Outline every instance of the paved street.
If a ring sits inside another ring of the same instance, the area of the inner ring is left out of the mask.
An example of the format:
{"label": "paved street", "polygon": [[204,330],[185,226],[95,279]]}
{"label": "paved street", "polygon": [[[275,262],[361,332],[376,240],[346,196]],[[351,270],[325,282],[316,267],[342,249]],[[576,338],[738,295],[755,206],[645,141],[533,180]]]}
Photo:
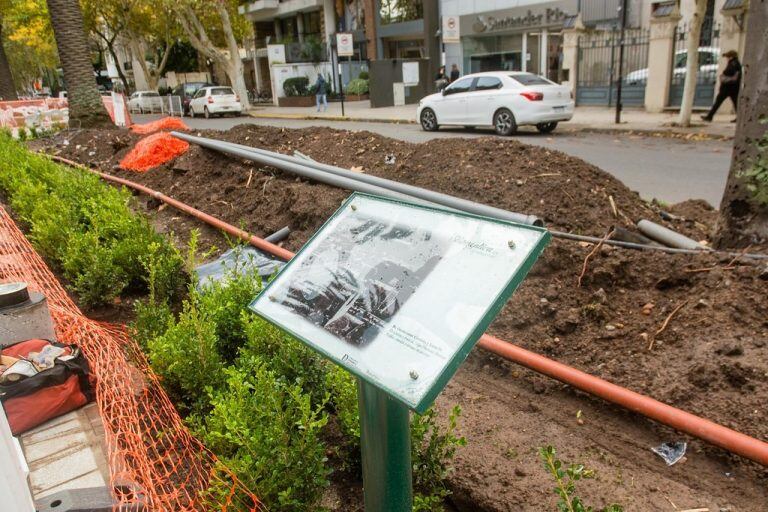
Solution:
{"label": "paved street", "polygon": [[[643,198],[656,198],[669,203],[698,198],[704,199],[714,206],[718,206],[725,186],[731,155],[731,141],[693,141],[625,134],[579,133],[541,135],[526,128],[514,137],[526,143],[558,150],[583,159],[614,175],[632,189],[638,191]],[[281,119],[258,119],[240,117],[238,118],[196,119],[184,118],[192,128],[227,129],[242,123],[264,124],[289,128],[299,128],[311,126],[325,126],[338,129],[365,130],[411,142],[423,142],[435,138],[496,136],[489,130],[470,131],[451,129],[425,133],[417,124]],[[147,122],[160,116],[134,115],[135,122]]]}

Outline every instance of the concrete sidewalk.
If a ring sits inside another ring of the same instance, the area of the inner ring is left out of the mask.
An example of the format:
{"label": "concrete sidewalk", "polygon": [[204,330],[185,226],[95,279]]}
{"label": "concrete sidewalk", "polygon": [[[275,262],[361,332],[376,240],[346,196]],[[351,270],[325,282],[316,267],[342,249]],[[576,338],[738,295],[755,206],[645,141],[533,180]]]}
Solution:
{"label": "concrete sidewalk", "polygon": [[[612,108],[598,107],[577,107],[573,119],[569,122],[561,124],[559,131],[611,131],[642,132],[686,138],[718,138],[729,139],[734,136],[735,124],[729,121],[734,118],[732,114],[720,114],[711,124],[701,121],[698,112],[694,112],[694,126],[687,128],[674,126],[677,116],[677,112],[667,112],[655,114],[635,109],[628,109],[622,112],[622,124],[615,124],[615,112]],[[339,102],[330,103],[327,112],[317,112],[315,107],[281,107],[256,105],[248,114],[254,118],[288,119],[323,119],[331,121],[380,122],[391,123],[416,123],[416,105],[411,105],[377,108],[371,108],[369,101],[346,102],[344,116]]]}

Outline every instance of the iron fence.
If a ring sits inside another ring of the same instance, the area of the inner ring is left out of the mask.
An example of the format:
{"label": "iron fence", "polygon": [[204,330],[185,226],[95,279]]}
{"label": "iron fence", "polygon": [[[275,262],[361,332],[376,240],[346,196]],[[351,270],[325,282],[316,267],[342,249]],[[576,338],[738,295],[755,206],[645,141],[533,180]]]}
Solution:
{"label": "iron fence", "polygon": [[634,28],[624,30],[624,59],[620,69],[621,31],[617,29],[584,34],[579,38],[576,87],[576,102],[580,105],[614,105],[616,101],[618,82],[622,80],[622,104],[630,106],[643,106],[644,102],[648,70],[647,69],[649,40],[649,29]]}
{"label": "iron fence", "polygon": [[[710,18],[706,18],[703,24],[698,49],[699,60],[694,101],[694,107],[710,107],[713,101],[717,82],[718,67],[721,51],[720,46],[720,25]],[[687,46],[690,29],[689,24],[681,24],[676,27],[674,38],[674,53],[670,81],[668,105],[672,107],[677,107],[681,105],[687,71],[686,67],[688,53]]]}
{"label": "iron fence", "polygon": [[162,109],[162,113],[172,116],[183,116],[183,110],[181,97],[173,95],[163,96],[161,105]]}

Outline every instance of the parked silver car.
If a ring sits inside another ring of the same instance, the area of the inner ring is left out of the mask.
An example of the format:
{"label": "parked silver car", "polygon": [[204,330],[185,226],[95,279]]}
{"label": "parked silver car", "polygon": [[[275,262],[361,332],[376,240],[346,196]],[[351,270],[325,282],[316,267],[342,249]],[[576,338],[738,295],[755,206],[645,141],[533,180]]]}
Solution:
{"label": "parked silver car", "polygon": [[162,99],[157,91],[135,91],[130,97],[128,103],[128,108],[131,113],[142,113],[162,112]]}
{"label": "parked silver car", "polygon": [[[705,74],[715,76],[717,72],[720,55],[720,48],[708,47],[700,47],[698,51],[699,53],[699,74]],[[683,80],[686,74],[687,54],[687,50],[680,50],[675,53],[673,71],[673,79]],[[648,77],[648,67],[630,72],[625,78],[625,83],[629,85],[637,85],[646,84]]]}

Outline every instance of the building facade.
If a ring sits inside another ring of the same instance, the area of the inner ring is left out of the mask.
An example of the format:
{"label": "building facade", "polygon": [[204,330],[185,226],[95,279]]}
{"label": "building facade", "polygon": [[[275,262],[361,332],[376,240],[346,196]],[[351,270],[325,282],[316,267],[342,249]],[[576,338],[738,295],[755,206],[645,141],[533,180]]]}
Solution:
{"label": "building facade", "polygon": [[[452,26],[458,26],[458,39],[454,32],[449,39],[443,38],[443,60],[446,65],[458,64],[463,74],[491,70],[529,71],[571,86],[578,105],[614,105],[618,99],[618,83],[622,84],[621,104],[656,111],[679,107],[685,80],[686,40],[696,0],[627,0],[624,42],[621,44],[622,0],[440,0],[440,15],[444,23],[448,17]],[[696,107],[703,108],[711,104],[717,85],[717,77],[726,63],[720,57],[725,51],[736,50],[741,56],[745,45],[745,20],[748,0],[707,0],[705,21],[699,43],[699,66],[695,102]],[[619,49],[622,45],[624,50],[621,60]]]}
{"label": "building facade", "polygon": [[[271,89],[275,98],[282,96],[282,83],[285,79],[296,76],[308,76],[312,81],[320,73],[331,77],[334,82],[334,89],[338,88],[336,72],[335,39],[336,32],[349,32],[353,34],[355,55],[343,62],[343,83],[355,77],[368,59],[364,25],[365,14],[363,0],[258,0],[241,5],[238,12],[253,24],[254,38],[250,41],[248,50],[252,60],[255,88],[259,90]],[[269,45],[282,45],[283,49],[278,60],[271,58],[268,49]]]}
{"label": "building facade", "polygon": [[[622,0],[257,0],[240,6],[240,12],[253,23],[255,36],[251,52],[257,89],[270,88],[279,97],[283,78],[304,75],[313,80],[317,73],[329,74],[336,82],[335,33],[352,32],[356,54],[350,59],[342,58],[342,84],[370,66],[385,83],[371,83],[383,96],[371,104],[386,106],[404,93],[406,104],[417,101],[417,96],[431,91],[438,66],[456,64],[462,74],[495,70],[528,71],[571,86],[578,105],[612,105],[616,103],[618,83],[622,83],[622,104],[657,111],[679,106],[685,77],[686,41],[695,0],[627,0],[626,28],[623,46],[620,34]],[[748,0],[707,0],[706,19],[699,45],[700,68],[695,104],[703,108],[711,103],[719,73],[725,64],[719,56],[729,49],[742,53],[745,45],[744,27]],[[419,85],[402,84],[402,63],[420,61]],[[270,61],[267,47],[277,42],[285,46],[283,62]],[[393,87],[404,87],[403,93],[392,92]],[[619,47],[624,46],[623,59],[619,60]],[[386,61],[392,69],[382,67]]]}
{"label": "building facade", "polygon": [[463,73],[497,70],[528,71],[546,76],[555,81],[562,81],[562,30],[578,14],[579,0],[501,0],[491,1],[441,0],[441,16],[458,18],[460,42],[444,43],[444,60],[447,65],[457,64]]}

